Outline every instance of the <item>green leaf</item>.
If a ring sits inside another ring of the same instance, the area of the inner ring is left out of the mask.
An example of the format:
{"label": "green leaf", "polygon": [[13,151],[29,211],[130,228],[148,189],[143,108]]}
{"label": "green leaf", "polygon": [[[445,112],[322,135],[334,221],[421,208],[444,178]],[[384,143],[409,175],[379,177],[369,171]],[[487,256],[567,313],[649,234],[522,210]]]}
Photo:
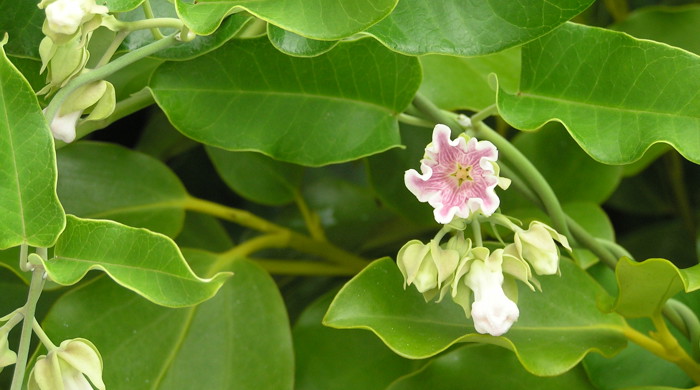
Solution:
{"label": "green leaf", "polygon": [[398,146],[399,138],[396,117],[410,102],[421,80],[418,60],[392,53],[370,39],[340,44],[330,52],[314,58],[293,58],[279,52],[264,38],[231,42],[216,51],[187,62],[162,64],[149,82],[156,100],[177,129],[189,137],[209,145],[231,150],[258,151],[279,160],[305,165],[315,166],[351,160]]}
{"label": "green leaf", "polygon": [[[520,48],[516,48],[491,55],[471,58],[464,58],[442,55],[428,55],[419,57],[423,70],[423,81],[419,91],[441,108],[448,110],[454,110],[465,109],[477,111],[496,103],[496,90],[490,81],[490,74],[495,73],[503,88],[514,91],[518,89],[520,62]],[[454,87],[459,82],[459,88]]]}
{"label": "green leaf", "polygon": [[28,83],[8,59],[0,43],[0,165],[0,237],[0,250],[23,244],[40,247],[51,247],[65,226],[65,215],[56,193],[57,173],[53,138],[34,93]]}
{"label": "green leaf", "polygon": [[[214,33],[206,36],[198,36],[193,40],[163,50],[151,56],[158,59],[173,60],[188,60],[216,49],[235,36],[252,18],[249,14],[239,13],[229,16]],[[120,47],[120,51],[132,51],[155,41],[152,32],[147,29],[134,31],[128,35]],[[149,0],[155,17],[170,18],[177,18],[177,13],[171,1],[165,0]],[[146,19],[142,7],[120,15],[119,19],[123,21],[136,21]],[[176,31],[173,29],[163,29],[164,35]]]}
{"label": "green leaf", "polygon": [[213,217],[204,214],[192,212],[186,213],[185,223],[181,232],[177,237],[176,242],[180,247],[196,248],[212,252],[223,252],[232,248],[234,244],[227,232],[219,220]]}
{"label": "green leaf", "polygon": [[82,279],[89,270],[96,269],[102,270],[123,287],[134,291],[157,304],[172,307],[179,307],[197,304],[214,296],[223,283],[230,275],[221,272],[210,279],[201,279],[194,274],[186,262],[175,243],[165,236],[142,229],[132,228],[112,221],[90,220],[69,216],[66,229],[59,239],[54,249],[54,257],[44,263],[49,277],[60,285],[72,285]]}
{"label": "green leaf", "polygon": [[426,389],[439,390],[468,389],[549,390],[569,389],[574,390],[591,390],[596,389],[590,383],[582,367],[577,367],[562,375],[554,377],[544,377],[536,376],[523,369],[514,355],[505,349],[490,345],[467,345],[454,350],[432,360],[421,369],[394,382],[387,390],[422,390]]}
{"label": "green leaf", "polygon": [[684,269],[679,269],[672,263],[666,259],[654,258],[638,263],[628,258],[623,258],[618,261],[616,269],[616,275],[619,287],[619,294],[615,306],[615,311],[626,317],[634,318],[641,317],[650,317],[658,314],[667,300],[681,291],[689,292],[700,289],[700,265]]}
{"label": "green leaf", "polygon": [[568,23],[555,31],[524,47],[520,91],[513,95],[501,92],[498,97],[499,110],[504,119],[516,128],[527,130],[535,129],[550,121],[559,121],[565,125],[575,140],[595,159],[608,164],[627,164],[639,159],[652,144],[662,142],[670,144],[691,161],[700,162],[700,142],[698,136],[700,129],[700,96],[696,93],[700,86],[700,57],[685,51],[654,42],[635,39],[623,33]]}
{"label": "green leaf", "polygon": [[216,170],[227,185],[237,193],[253,202],[270,205],[282,205],[294,201],[303,177],[304,168],[297,165],[277,161],[259,153],[251,152],[233,152],[211,147],[206,147],[207,152]]}
{"label": "green leaf", "polygon": [[361,31],[380,20],[390,13],[396,4],[398,0],[352,0],[321,2],[312,2],[301,0],[288,0],[283,3],[275,0],[200,0],[194,4],[190,1],[177,0],[175,4],[181,18],[193,32],[203,35],[207,35],[214,31],[224,17],[230,14],[234,10],[245,10],[262,19],[279,27],[306,37],[325,40],[340,39]]}
{"label": "green leaf", "polygon": [[547,33],[586,9],[594,1],[588,0],[562,0],[555,2],[540,0],[527,0],[514,5],[512,1],[448,0],[437,1],[423,0],[401,0],[394,11],[386,18],[367,31],[393,50],[412,55],[438,53],[465,56],[476,56],[494,53],[525,43]]}
{"label": "green leaf", "polygon": [[58,193],[67,212],[85,218],[111,219],[131,226],[147,228],[174,237],[182,227],[184,216],[184,203],[188,195],[176,175],[164,164],[146,155],[112,144],[89,142],[79,142],[61,149],[58,153],[58,166],[61,173],[58,183]]}
{"label": "green leaf", "polygon": [[0,3],[0,40],[6,32],[10,38],[4,48],[8,54],[27,58],[39,59],[39,45],[44,36],[42,32],[42,26],[45,19],[45,12],[37,7],[38,1],[4,1]]}
{"label": "green leaf", "polygon": [[[42,326],[56,340],[78,337],[88,338],[97,346],[105,362],[104,380],[110,390],[144,389],[161,390],[224,389],[236,390],[253,389],[292,389],[294,369],[291,337],[284,305],[273,279],[257,266],[245,260],[237,260],[228,269],[235,274],[213,298],[195,307],[180,309],[171,309],[158,306],[111,283],[105,277],[81,286],[64,295],[54,306]],[[211,254],[187,251],[186,255],[193,265],[209,267],[213,259]]]}
{"label": "green leaf", "polygon": [[330,50],[336,46],[339,41],[325,41],[310,39],[289,31],[280,28],[271,24],[267,24],[267,30],[268,38],[277,49],[289,55],[304,57],[313,57],[324,53]]}
{"label": "green leaf", "polygon": [[700,4],[688,4],[687,5],[670,7],[664,6],[643,7],[630,14],[627,19],[612,26],[613,29],[625,32],[636,37],[666,43],[700,55],[700,41],[694,38],[700,34]]}
{"label": "green leaf", "polygon": [[125,12],[130,11],[140,6],[145,0],[104,0],[105,4],[111,12]]}
{"label": "green leaf", "polygon": [[[396,265],[388,258],[373,263],[354,278],[339,292],[324,319],[326,325],[338,328],[360,328],[372,330],[396,353],[411,358],[425,358],[443,351],[457,342],[486,342],[513,349],[523,367],[536,375],[553,376],[569,371],[591,350],[610,356],[622,349],[627,344],[622,332],[624,320],[614,313],[604,314],[598,309],[599,299],[610,299],[602,288],[577,266],[567,261],[561,263],[561,277],[554,276],[540,278],[543,292],[532,292],[522,285],[519,292],[520,317],[504,338],[475,334],[472,322],[466,319],[462,308],[446,299],[441,303],[425,302],[421,294],[414,289],[402,290],[403,279]],[[575,312],[569,309],[576,306]]]}
{"label": "green leaf", "polygon": [[334,291],[313,302],[302,314],[293,328],[293,335],[295,347],[296,382],[294,388],[298,390],[315,389],[356,390],[384,390],[395,379],[410,372],[415,364],[411,361],[396,355],[374,336],[361,330],[339,330],[325,327],[320,323],[334,295]]}

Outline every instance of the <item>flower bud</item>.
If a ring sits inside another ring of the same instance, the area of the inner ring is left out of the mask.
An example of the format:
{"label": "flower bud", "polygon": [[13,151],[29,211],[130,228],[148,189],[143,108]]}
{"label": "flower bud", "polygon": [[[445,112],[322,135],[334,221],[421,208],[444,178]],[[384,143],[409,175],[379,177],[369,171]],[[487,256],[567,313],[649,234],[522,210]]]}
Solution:
{"label": "flower bud", "polygon": [[0,371],[2,371],[2,368],[13,364],[16,362],[17,356],[15,352],[9,349],[8,334],[3,332],[0,336]]}
{"label": "flower bud", "polygon": [[58,114],[54,117],[50,124],[50,128],[54,138],[70,144],[76,138],[76,125],[78,120],[82,114],[82,111],[74,111],[66,114],[62,116]]}
{"label": "flower bud", "polygon": [[51,2],[43,1],[38,6],[45,9],[48,28],[51,32],[58,34],[71,35],[76,33],[82,24],[91,19],[96,14],[106,14],[109,10],[104,6],[100,6],[96,5],[95,0],[56,0]]}
{"label": "flower bud", "polygon": [[456,250],[440,248],[434,241],[427,245],[417,240],[411,240],[401,248],[397,256],[397,264],[405,280],[404,287],[413,284],[419,292],[423,293],[426,300],[430,300],[437,294],[443,283],[453,275],[459,261],[459,254]]}
{"label": "flower bud", "polygon": [[537,221],[533,221],[530,225],[527,231],[520,229],[516,231],[514,239],[516,248],[518,253],[522,258],[530,263],[538,275],[552,275],[558,273],[559,263],[559,252],[554,241],[554,239],[567,249],[571,250],[566,237],[560,234],[556,230],[541,222]]}
{"label": "flower bud", "polygon": [[480,333],[487,333],[493,336],[499,336],[507,332],[520,315],[517,305],[506,296],[502,287],[504,279],[499,262],[491,256],[486,262],[478,260],[472,262],[465,280],[466,285],[474,292],[475,299],[471,307],[471,313],[476,331]]}
{"label": "flower bud", "polygon": [[90,341],[83,339],[64,340],[59,347],[45,355],[39,357],[29,377],[28,390],[50,390],[54,389],[75,390],[92,390],[93,386],[100,390],[105,390],[105,386],[102,380],[102,360],[96,348]]}

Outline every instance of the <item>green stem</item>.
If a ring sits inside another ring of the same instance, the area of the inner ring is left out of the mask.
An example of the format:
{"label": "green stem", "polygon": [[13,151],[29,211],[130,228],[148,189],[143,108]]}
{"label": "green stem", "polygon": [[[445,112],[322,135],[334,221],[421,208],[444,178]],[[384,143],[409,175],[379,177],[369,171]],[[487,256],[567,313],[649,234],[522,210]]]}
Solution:
{"label": "green stem", "polygon": [[20,311],[15,311],[15,312],[0,329],[0,334],[8,333],[15,326],[23,319],[23,316]]}
{"label": "green stem", "polygon": [[211,215],[256,230],[268,233],[280,233],[290,235],[286,246],[300,252],[315,255],[333,262],[347,267],[357,271],[361,270],[367,265],[367,261],[357,256],[339,248],[326,241],[319,241],[263,219],[247,211],[233,208],[205,200],[192,197],[188,197],[183,205],[187,210],[196,211]]}
{"label": "green stem", "polygon": [[680,330],[685,330],[684,332],[688,337],[690,341],[692,355],[697,359],[700,358],[700,321],[693,310],[681,302],[674,299],[669,299],[666,303],[663,309],[664,314],[668,318],[667,312],[672,311],[682,320],[682,324],[673,324]]}
{"label": "green stem", "polygon": [[473,218],[471,223],[474,241],[476,247],[480,247],[484,245],[483,244],[481,229],[481,226],[479,221],[478,218]]}
{"label": "green stem", "polygon": [[336,265],[323,263],[312,261],[288,260],[264,259],[253,258],[252,260],[271,274],[284,275],[324,276],[351,276],[356,274],[357,270],[340,267]]}
{"label": "green stem", "polygon": [[219,258],[228,260],[229,261],[238,258],[245,258],[258,251],[269,248],[283,248],[288,245],[289,235],[281,232],[279,233],[267,234],[252,238],[244,242],[221,254]]}
{"label": "green stem", "polygon": [[128,31],[119,31],[116,35],[114,39],[110,44],[110,45],[105,51],[97,64],[95,68],[101,67],[108,63],[123,41],[129,33]]}
{"label": "green stem", "polygon": [[[115,19],[110,21],[108,27],[121,31],[127,31],[129,32],[146,29],[169,28],[174,28],[180,30],[182,30],[185,25],[180,19],[174,18],[157,18],[153,19],[146,19],[129,22],[122,21]],[[164,38],[160,38],[159,40],[166,39]]]}
{"label": "green stem", "polygon": [[102,80],[119,70],[141,59],[149,56],[174,45],[179,42],[173,34],[161,40],[156,41],[126,54],[99,68],[89,71],[78,76],[72,80],[56,94],[47,107],[45,115],[50,124],[56,115],[66,99],[81,86],[95,81]]}
{"label": "green stem", "polygon": [[22,243],[20,247],[19,266],[22,271],[27,272],[31,271],[30,265],[29,265],[27,260],[28,256],[28,246],[26,243]]}
{"label": "green stem", "polygon": [[34,333],[36,334],[40,341],[49,352],[50,352],[59,348],[53,343],[40,325],[36,319],[34,319],[32,326]]}
{"label": "green stem", "polygon": [[312,212],[309,208],[305,200],[299,191],[294,191],[294,198],[298,208],[305,222],[305,224],[312,238],[321,241],[327,241],[323,228],[317,215]]}
{"label": "green stem", "polygon": [[[155,15],[154,14],[149,0],[145,0],[142,4],[142,6],[146,19],[155,19]],[[158,40],[163,38],[164,37],[158,28],[151,28],[151,32],[154,38],[154,39]]]}
{"label": "green stem", "polygon": [[410,125],[420,127],[425,127],[432,128],[435,124],[432,122],[421,118],[404,113],[400,113],[398,116],[398,121]]}
{"label": "green stem", "polygon": [[413,103],[414,107],[424,114],[430,119],[438,123],[444,124],[451,128],[453,135],[457,135],[463,133],[464,131],[462,127],[458,122],[455,114],[454,116],[449,113],[444,112],[431,101],[421,94],[417,93],[414,98]]}
{"label": "green stem", "polygon": [[498,114],[497,104],[493,104],[476,113],[472,116],[470,118],[473,124],[480,122],[489,117]]}
{"label": "green stem", "polygon": [[23,384],[28,358],[35,312],[37,303],[42,291],[43,286],[45,281],[44,276],[45,270],[40,266],[36,266],[32,272],[32,277],[29,289],[28,297],[27,301],[22,310],[23,317],[23,321],[20,341],[17,353],[17,359],[10,390],[20,390]]}

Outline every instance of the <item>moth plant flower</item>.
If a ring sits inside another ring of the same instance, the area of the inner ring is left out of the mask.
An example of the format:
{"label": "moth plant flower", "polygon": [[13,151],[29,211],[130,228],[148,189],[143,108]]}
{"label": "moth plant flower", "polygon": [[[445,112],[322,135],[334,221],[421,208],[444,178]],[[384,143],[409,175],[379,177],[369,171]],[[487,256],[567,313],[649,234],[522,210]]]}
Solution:
{"label": "moth plant flower", "polygon": [[459,252],[453,249],[442,249],[434,239],[427,245],[418,240],[411,240],[402,247],[397,256],[397,264],[404,278],[404,288],[413,284],[419,292],[422,293],[426,301],[433,299],[438,293],[445,283],[454,273],[459,261]]}
{"label": "moth plant flower", "polygon": [[17,357],[16,353],[9,348],[8,337],[8,333],[4,331],[0,331],[0,373],[4,367],[5,367],[16,363]]}
{"label": "moth plant flower", "polygon": [[29,376],[27,390],[51,390],[55,389],[72,390],[93,390],[93,386],[100,390],[105,390],[105,385],[102,379],[102,359],[97,349],[90,341],[83,339],[64,340],[60,346],[39,357]]}
{"label": "moth plant flower", "polygon": [[76,137],[76,129],[77,123],[83,112],[80,110],[61,115],[60,113],[53,118],[50,124],[50,129],[54,138],[67,143],[74,141]]}
{"label": "moth plant flower", "polygon": [[37,5],[45,10],[46,14],[46,26],[50,32],[57,34],[71,35],[76,33],[81,26],[86,22],[92,19],[94,15],[105,14],[109,11],[106,6],[97,5],[94,0],[60,0],[50,1],[44,0]]}
{"label": "moth plant flower", "polygon": [[559,242],[567,250],[571,251],[567,238],[548,225],[538,221],[532,221],[526,231],[515,226],[514,243],[515,247],[519,256],[530,263],[536,274],[541,275],[552,275],[558,273],[559,269],[559,262],[560,254],[555,241]]}
{"label": "moth plant flower", "polygon": [[479,141],[462,134],[452,141],[450,137],[451,131],[446,125],[438,124],[433,130],[432,141],[425,149],[425,154],[421,162],[421,174],[412,169],[405,172],[405,185],[420,201],[429,203],[434,209],[434,217],[438,223],[449,224],[455,216],[468,219],[474,213],[482,213],[487,216],[493,214],[499,206],[500,201],[494,190],[500,182],[496,162],[499,153],[496,148],[490,141]]}

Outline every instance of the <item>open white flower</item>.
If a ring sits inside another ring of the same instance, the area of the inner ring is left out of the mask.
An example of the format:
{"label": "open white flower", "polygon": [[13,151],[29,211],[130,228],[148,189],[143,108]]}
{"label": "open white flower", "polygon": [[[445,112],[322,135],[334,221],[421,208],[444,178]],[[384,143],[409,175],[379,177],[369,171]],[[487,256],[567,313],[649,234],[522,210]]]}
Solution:
{"label": "open white flower", "polygon": [[93,386],[100,390],[105,390],[105,385],[102,379],[102,360],[96,348],[90,341],[83,339],[64,340],[59,347],[44,356],[40,356],[30,374],[28,385],[28,390],[52,390],[56,389],[71,390],[93,390]]}
{"label": "open white flower", "polygon": [[[48,24],[48,28],[54,33],[70,35],[76,33],[82,24],[89,20],[96,14],[106,14],[108,11],[107,7],[96,5],[95,0],[56,0],[45,5],[46,19]],[[39,5],[41,8],[47,2],[43,1]]]}

